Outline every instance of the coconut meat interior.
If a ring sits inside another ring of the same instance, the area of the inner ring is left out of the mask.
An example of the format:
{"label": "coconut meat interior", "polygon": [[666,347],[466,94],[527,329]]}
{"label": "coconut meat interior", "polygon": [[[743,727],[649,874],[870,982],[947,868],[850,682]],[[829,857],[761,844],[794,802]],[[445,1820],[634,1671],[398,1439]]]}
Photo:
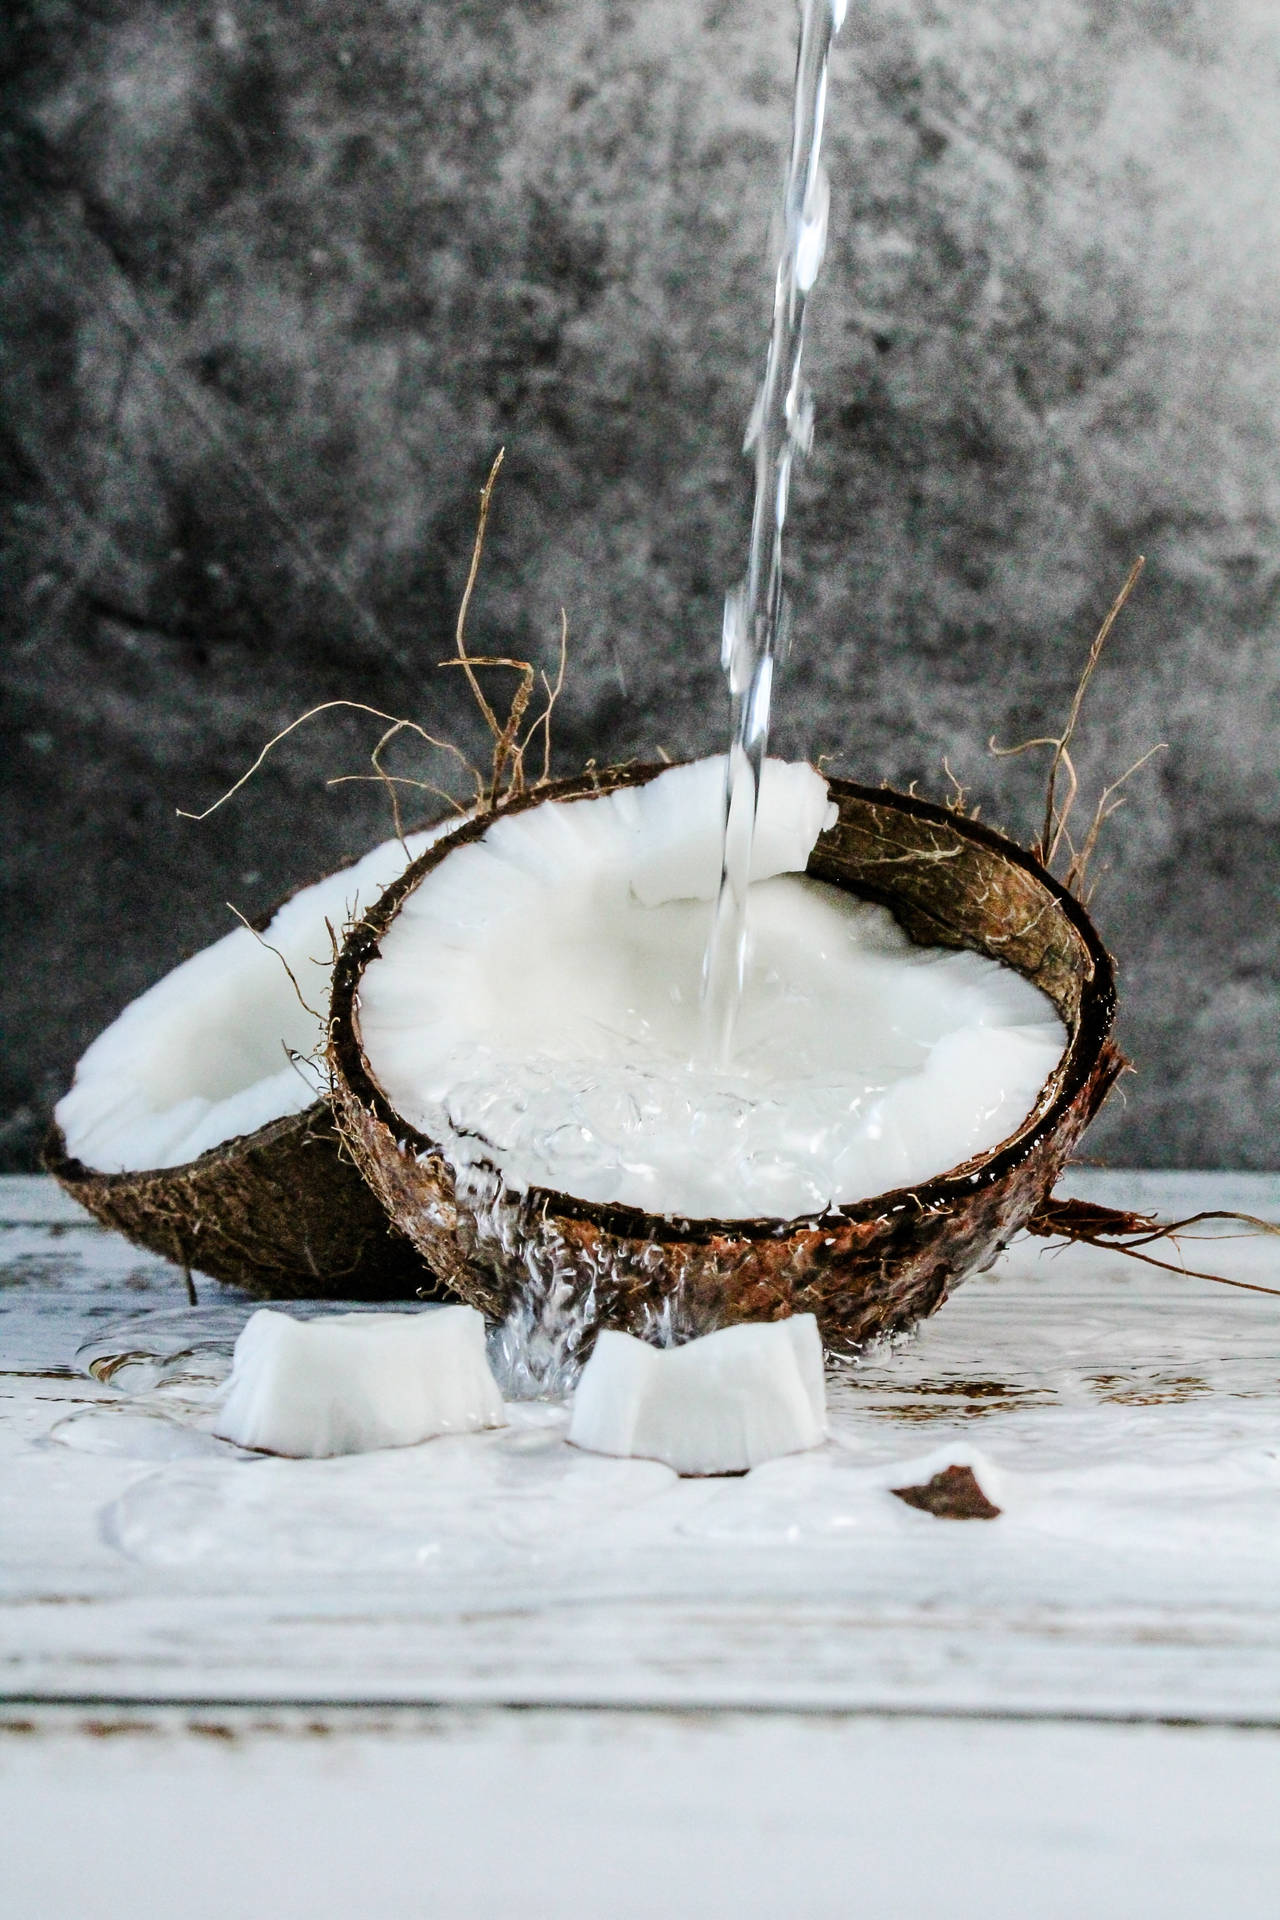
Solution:
{"label": "coconut meat interior", "polygon": [[328,922],[337,933],[453,822],[381,844],[356,864],[296,893],[280,908],[261,938],[242,926],[178,966],[133,1002],[88,1048],[55,1115],[70,1154],[98,1172],[153,1170],[183,1165],[205,1151],[311,1105],[326,1083],[322,1063],[332,961]]}
{"label": "coconut meat interior", "polygon": [[1050,999],[1015,971],[971,952],[913,946],[887,910],[802,874],[817,837],[836,818],[823,779],[809,766],[765,763],[749,900],[750,953],[732,1056],[724,1066],[708,1055],[700,1017],[700,973],[719,876],[723,758],[671,769],[647,784],[577,801],[545,803],[497,820],[482,838],[451,851],[405,899],[360,982],[358,1029],[369,1068],[397,1113],[444,1149],[465,1183],[497,1170],[506,1184],[695,1218],[795,1217],[924,1181],[1000,1144],[1028,1117],[1065,1047],[1068,1035]]}

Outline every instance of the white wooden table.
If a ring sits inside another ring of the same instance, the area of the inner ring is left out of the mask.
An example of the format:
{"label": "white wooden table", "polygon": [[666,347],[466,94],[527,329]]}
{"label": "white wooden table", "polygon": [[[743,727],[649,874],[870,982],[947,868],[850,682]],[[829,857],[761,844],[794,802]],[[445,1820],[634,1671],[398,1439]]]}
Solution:
{"label": "white wooden table", "polygon": [[[0,1910],[7,1916],[268,1914],[686,1914],[1078,1916],[1280,1912],[1280,1300],[1152,1271],[1112,1254],[1020,1244],[914,1335],[831,1380],[831,1444],[737,1480],[681,1483],[653,1464],[598,1461],[569,1450],[553,1410],[526,1410],[507,1433],[337,1462],[248,1461],[201,1430],[213,1384],[251,1304],[206,1282],[192,1311],[177,1273],[102,1234],[41,1180],[0,1183]],[[1217,1205],[1280,1219],[1280,1177],[1078,1173],[1069,1191],[1175,1215]],[[1004,1511],[996,1521],[954,1523],[909,1509],[888,1490],[968,1460]],[[1253,1235],[1185,1247],[1189,1264],[1280,1287],[1280,1242]]]}

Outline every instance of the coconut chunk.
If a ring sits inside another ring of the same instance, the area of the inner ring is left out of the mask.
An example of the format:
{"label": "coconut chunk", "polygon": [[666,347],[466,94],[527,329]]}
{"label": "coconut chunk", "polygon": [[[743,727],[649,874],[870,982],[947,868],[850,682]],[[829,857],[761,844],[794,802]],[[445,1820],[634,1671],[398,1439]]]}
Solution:
{"label": "coconut chunk", "polygon": [[[625,794],[636,817],[636,851],[629,866],[630,891],[643,906],[653,907],[679,899],[714,900],[721,872],[724,756],[676,767],[644,793],[652,796],[641,825],[642,796],[631,790]],[[753,884],[782,874],[802,871],[818,838],[839,816],[824,779],[811,765],[767,759],[763,765],[749,877]]]}
{"label": "coconut chunk", "polygon": [[568,1439],[581,1448],[605,1454],[656,1459],[684,1476],[743,1472],[769,1459],[819,1446],[825,1438],[826,1416],[822,1345],[813,1314],[800,1314],[778,1322],[741,1324],[716,1331],[672,1349],[659,1349],[620,1331],[602,1330],[581,1377],[574,1402]]}
{"label": "coconut chunk", "polygon": [[457,1305],[411,1313],[342,1314],[301,1321],[269,1308],[255,1311],[238,1338],[228,1390],[214,1430],[218,1436],[250,1449],[298,1457],[324,1457],[413,1444],[442,1434],[471,1432],[505,1425],[502,1399],[486,1359],[484,1317],[472,1307]]}

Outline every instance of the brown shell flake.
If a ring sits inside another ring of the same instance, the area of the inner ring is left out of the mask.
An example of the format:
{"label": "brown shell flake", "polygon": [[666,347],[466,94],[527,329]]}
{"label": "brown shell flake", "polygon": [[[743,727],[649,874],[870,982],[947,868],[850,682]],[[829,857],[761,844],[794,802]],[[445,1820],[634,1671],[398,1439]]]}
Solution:
{"label": "brown shell flake", "polygon": [[[968,948],[1011,965],[1044,990],[1057,1007],[1070,1036],[1063,1057],[1023,1127],[995,1149],[919,1186],[798,1220],[688,1220],[584,1201],[550,1190],[500,1194],[492,1206],[467,1203],[441,1150],[393,1111],[360,1047],[358,1014],[360,980],[403,901],[451,850],[483,834],[488,821],[476,821],[422,855],[350,933],[334,974],[330,1051],[337,1119],[361,1168],[395,1223],[444,1281],[491,1317],[502,1318],[531,1283],[592,1299],[596,1323],[641,1332],[662,1309],[689,1331],[813,1311],[829,1348],[848,1349],[935,1312],[962,1277],[987,1267],[1042,1203],[1124,1064],[1110,1038],[1115,1002],[1113,966],[1085,910],[1032,855],[987,827],[927,801],[834,779],[829,784],[840,818],[818,841],[807,867],[812,876],[887,905],[910,937],[922,945]],[[627,766],[556,783],[518,800],[504,811],[579,799],[653,779],[661,767]]]}
{"label": "brown shell flake", "polygon": [[890,1489],[894,1496],[913,1508],[943,1519],[960,1520],[991,1520],[1001,1516],[1002,1509],[992,1503],[983,1491],[970,1467],[954,1463],[936,1474],[926,1484]]}

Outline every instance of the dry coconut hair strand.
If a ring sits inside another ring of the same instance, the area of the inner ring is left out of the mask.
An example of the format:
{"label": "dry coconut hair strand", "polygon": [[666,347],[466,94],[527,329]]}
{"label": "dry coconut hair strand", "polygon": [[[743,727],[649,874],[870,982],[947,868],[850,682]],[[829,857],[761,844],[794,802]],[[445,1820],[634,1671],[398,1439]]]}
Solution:
{"label": "dry coconut hair strand", "polygon": [[[316,1008],[311,1007],[305,998],[295,972],[282,950],[267,940],[259,928],[254,926],[234,903],[227,901],[227,908],[264,950],[274,955],[284,969],[300,1006],[310,1017],[322,1025],[323,1017]],[[285,1048],[291,1059],[298,1058],[291,1049]]]}
{"label": "dry coconut hair strand", "polygon": [[[1145,570],[1145,555],[1135,561],[1093,639],[1061,735],[1036,737],[1003,749],[991,738],[988,749],[998,757],[1012,757],[1042,746],[1053,749],[1047,778],[1042,826],[1029,851],[1051,872],[1065,849],[1067,864],[1061,876],[1063,886],[1086,906],[1093,892],[1086,877],[1105,821],[1125,802],[1117,796],[1127,781],[1165,747],[1163,742],[1151,747],[1121,775],[1103,788],[1085,837],[1077,849],[1068,826],[1079,791],[1079,780],[1071,752],[1086,695],[1110,635]],[[1165,1224],[1151,1216],[1069,1199],[1048,1198],[1038,1207],[1024,1230],[1033,1235],[1084,1244],[1116,1252],[1172,1273],[1280,1298],[1280,1289],[1230,1278],[1159,1258],[1144,1249],[1165,1241],[1178,1248],[1180,1236],[1209,1221],[1234,1222],[1262,1234],[1280,1234],[1280,1226],[1251,1215],[1229,1211],[1207,1211]],[[947,807],[965,815],[966,792],[944,758],[944,770],[952,789]]]}
{"label": "dry coconut hair strand", "polygon": [[[1164,742],[1152,746],[1120,776],[1103,789],[1082,845],[1077,850],[1069,831],[1069,821],[1079,794],[1079,780],[1070,749],[1077,731],[1084,699],[1112,630],[1145,569],[1145,556],[1138,556],[1092,642],[1071,702],[1066,724],[1060,736],[1038,736],[1009,747],[999,747],[993,735],[988,744],[991,754],[1001,758],[1018,756],[1036,748],[1053,748],[1046,784],[1044,818],[1038,837],[1031,843],[1031,851],[1051,873],[1065,848],[1067,863],[1061,882],[1085,904],[1094,890],[1087,885],[1087,874],[1104,822],[1125,803],[1118,793],[1128,780],[1166,746]],[[954,804],[962,809],[964,793],[947,767],[946,772],[957,789]]]}
{"label": "dry coconut hair strand", "polygon": [[1033,1236],[1061,1239],[1119,1253],[1174,1274],[1280,1298],[1280,1290],[1254,1282],[1239,1280],[1159,1259],[1142,1249],[1167,1241],[1178,1249],[1180,1239],[1196,1226],[1211,1222],[1234,1222],[1262,1235],[1280,1235],[1280,1225],[1255,1216],[1233,1211],[1207,1210],[1164,1224],[1149,1215],[1115,1209],[1071,1198],[1048,1198],[1036,1210],[1024,1229]]}
{"label": "dry coconut hair strand", "polygon": [[[460,816],[496,812],[518,796],[544,785],[550,780],[553,712],[564,686],[568,646],[567,613],[561,608],[557,670],[554,679],[525,660],[508,656],[472,654],[467,645],[466,624],[479,573],[492,501],[505,450],[500,449],[493,461],[480,496],[479,511],[469,567],[455,627],[455,656],[438,664],[445,669],[461,669],[493,743],[487,778],[456,744],[429,731],[422,723],[387,712],[363,701],[341,698],[321,702],[296,717],[266,742],[250,766],[210,806],[199,812],[177,809],[180,817],[198,822],[208,819],[255,777],[275,747],[321,714],[341,710],[364,714],[387,723],[370,756],[373,773],[334,776],[325,783],[330,787],[360,781],[377,782],[386,789],[392,810],[396,837],[404,841],[404,830],[397,789],[405,786],[441,799]],[[383,757],[394,741],[404,734],[414,735],[427,748],[450,756],[473,788],[467,803],[437,783],[389,772]],[[477,677],[479,669],[515,671],[519,678],[505,718],[501,720]],[[542,735],[541,768],[531,781],[526,771],[526,757]],[[544,702],[528,726],[524,726],[539,678]]]}
{"label": "dry coconut hair strand", "polygon": [[[562,606],[557,674],[553,683],[544,671],[541,676],[546,702],[522,739],[519,735],[535,685],[535,670],[529,662],[513,658],[469,655],[465,639],[466,621],[479,571],[494,488],[506,451],[499,448],[482,490],[471,560],[455,628],[456,659],[440,663],[444,667],[461,667],[494,741],[492,767],[487,796],[480,804],[480,812],[491,810],[526,790],[524,757],[540,729],[544,737],[542,771],[534,785],[545,784],[550,779],[551,716],[563,688],[567,661],[567,613]],[[500,724],[473,671],[478,667],[515,669],[521,677],[505,722]]]}

